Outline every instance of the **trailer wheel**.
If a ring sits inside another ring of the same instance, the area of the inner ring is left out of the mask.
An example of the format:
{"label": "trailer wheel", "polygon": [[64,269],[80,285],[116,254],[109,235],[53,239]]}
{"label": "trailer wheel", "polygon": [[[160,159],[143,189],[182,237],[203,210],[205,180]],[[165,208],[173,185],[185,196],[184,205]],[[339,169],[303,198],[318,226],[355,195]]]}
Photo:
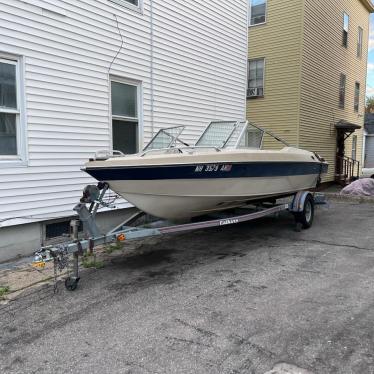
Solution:
{"label": "trailer wheel", "polygon": [[65,285],[66,289],[70,291],[74,291],[76,290],[78,286],[79,278],[75,278],[67,277],[65,281]]}
{"label": "trailer wheel", "polygon": [[314,201],[313,196],[309,194],[306,198],[304,204],[303,210],[304,211],[295,213],[295,217],[297,228],[298,230],[300,227],[300,225],[303,229],[307,229],[311,227],[313,223],[314,215]]}

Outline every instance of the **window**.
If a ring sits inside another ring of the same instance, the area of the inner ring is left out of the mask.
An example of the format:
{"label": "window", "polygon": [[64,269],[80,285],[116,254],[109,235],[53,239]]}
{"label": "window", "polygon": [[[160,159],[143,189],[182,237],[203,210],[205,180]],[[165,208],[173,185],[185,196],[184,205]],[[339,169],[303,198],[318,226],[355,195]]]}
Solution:
{"label": "window", "polygon": [[358,58],[362,58],[363,46],[363,30],[360,26],[358,29],[358,34],[357,51],[357,56]]}
{"label": "window", "polygon": [[111,81],[112,122],[112,133],[113,149],[121,151],[126,154],[138,153],[139,142],[138,137],[139,120],[138,109],[139,85],[131,83],[131,84],[118,81]]}
{"label": "window", "polygon": [[356,160],[357,156],[357,137],[355,134],[352,139],[352,159],[355,160]]}
{"label": "window", "polygon": [[354,111],[357,112],[359,111],[360,93],[360,83],[356,82],[355,85],[354,105]]}
{"label": "window", "polygon": [[347,48],[348,46],[348,41],[349,23],[349,15],[345,13],[344,12],[343,19],[343,46]]}
{"label": "window", "polygon": [[264,97],[264,71],[265,59],[257,59],[255,60],[249,60],[248,67],[248,82],[247,97],[251,98]]}
{"label": "window", "polygon": [[339,97],[339,107],[343,109],[344,109],[345,105],[345,100],[346,82],[346,76],[345,74],[341,74],[340,76],[340,80]]}
{"label": "window", "polygon": [[20,161],[25,157],[24,150],[25,139],[21,136],[23,135],[22,127],[23,122],[21,110],[22,104],[21,100],[20,69],[20,59],[16,58],[12,59],[4,58],[0,58],[0,161],[9,160]]}
{"label": "window", "polygon": [[109,0],[119,5],[130,8],[131,9],[140,10],[142,5],[142,0]]}
{"label": "window", "polygon": [[250,25],[253,25],[262,24],[266,22],[266,14],[267,0],[250,0]]}

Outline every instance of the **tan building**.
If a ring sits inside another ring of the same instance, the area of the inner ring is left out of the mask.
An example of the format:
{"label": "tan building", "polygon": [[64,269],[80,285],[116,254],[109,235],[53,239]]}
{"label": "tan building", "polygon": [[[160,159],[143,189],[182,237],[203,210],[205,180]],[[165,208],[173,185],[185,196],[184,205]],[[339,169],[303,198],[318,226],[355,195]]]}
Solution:
{"label": "tan building", "polygon": [[[324,181],[342,180],[354,174],[358,174],[358,160],[361,166],[363,157],[362,153],[369,25],[369,14],[374,12],[373,4],[368,0],[250,0],[249,23],[249,47],[247,109],[247,118],[284,138],[289,144],[320,153],[330,164],[329,173]],[[265,147],[274,147],[273,143],[266,143]]]}

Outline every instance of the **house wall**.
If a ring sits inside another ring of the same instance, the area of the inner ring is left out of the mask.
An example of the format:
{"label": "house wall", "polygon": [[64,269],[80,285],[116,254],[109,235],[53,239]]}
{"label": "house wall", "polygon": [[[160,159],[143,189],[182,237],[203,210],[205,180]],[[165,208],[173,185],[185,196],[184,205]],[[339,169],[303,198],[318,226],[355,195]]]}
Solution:
{"label": "house wall", "polygon": [[[264,98],[247,99],[247,119],[265,128],[274,132],[291,144],[297,146],[299,142],[298,136],[300,94],[300,71],[302,36],[302,22],[303,2],[299,0],[268,0],[266,24],[249,26],[249,59],[265,58],[265,69]],[[279,148],[281,144],[269,141],[263,145],[267,148]]]}
{"label": "house wall", "polygon": [[[229,2],[197,0],[193,1],[175,0],[144,0],[144,8],[139,13],[108,0],[60,0],[56,1],[22,0],[0,0],[0,52],[23,57],[24,82],[25,122],[27,133],[27,163],[21,166],[0,161],[0,227],[16,225],[58,217],[70,216],[84,185],[95,182],[79,169],[97,150],[111,148],[111,135],[109,93],[109,75],[130,79],[141,84],[140,136],[146,142],[159,128],[173,125],[187,125],[186,141],[194,141],[201,129],[214,119],[245,118],[245,87],[247,58],[247,1],[233,0]],[[124,46],[108,71],[121,43],[115,16],[124,39]],[[124,201],[116,206],[126,207]]]}
{"label": "house wall", "polygon": [[[312,1],[304,1],[305,6],[303,19],[304,27],[301,88],[300,133],[300,147],[318,152],[329,162],[329,173],[323,181],[333,181],[335,173],[336,139],[335,123],[342,119],[364,127],[364,112],[369,25],[369,12],[360,0],[314,0]],[[339,109],[339,85],[341,72],[347,75],[345,109]],[[343,21],[343,11],[350,16],[348,48],[343,47],[342,43]],[[356,81],[361,83],[360,109],[358,113],[354,113],[354,90]],[[363,55],[361,59],[357,57],[358,26],[364,29]],[[357,160],[362,161],[363,131],[359,130],[355,134],[357,138]],[[346,143],[346,155],[351,156],[351,137]]]}

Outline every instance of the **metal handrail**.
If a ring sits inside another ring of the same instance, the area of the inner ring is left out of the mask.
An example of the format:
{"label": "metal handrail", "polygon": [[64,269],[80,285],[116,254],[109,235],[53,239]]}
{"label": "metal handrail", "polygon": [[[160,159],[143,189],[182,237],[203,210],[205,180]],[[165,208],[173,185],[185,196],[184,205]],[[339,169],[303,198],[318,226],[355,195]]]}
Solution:
{"label": "metal handrail", "polygon": [[120,157],[124,157],[125,155],[124,153],[118,150],[108,150],[104,149],[102,150],[98,150],[95,154],[95,160],[104,160],[110,158]]}
{"label": "metal handrail", "polygon": [[349,180],[350,180],[354,177],[359,178],[360,174],[360,161],[354,159],[350,157],[343,155],[345,156],[337,156],[337,160],[339,161],[341,175],[342,175]]}

